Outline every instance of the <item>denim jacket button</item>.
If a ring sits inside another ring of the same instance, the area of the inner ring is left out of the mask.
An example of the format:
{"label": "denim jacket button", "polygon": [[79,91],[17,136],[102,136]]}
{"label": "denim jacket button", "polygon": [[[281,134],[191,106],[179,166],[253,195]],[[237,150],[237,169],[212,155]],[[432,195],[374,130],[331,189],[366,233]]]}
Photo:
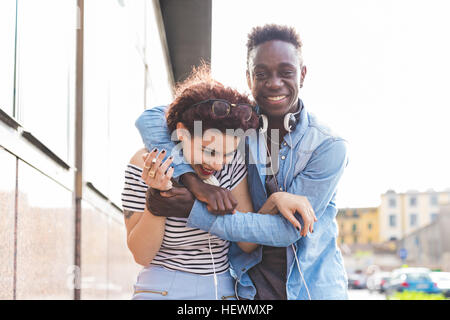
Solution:
{"label": "denim jacket button", "polygon": [[287,158],[284,156],[282,156],[281,159],[284,160]]}

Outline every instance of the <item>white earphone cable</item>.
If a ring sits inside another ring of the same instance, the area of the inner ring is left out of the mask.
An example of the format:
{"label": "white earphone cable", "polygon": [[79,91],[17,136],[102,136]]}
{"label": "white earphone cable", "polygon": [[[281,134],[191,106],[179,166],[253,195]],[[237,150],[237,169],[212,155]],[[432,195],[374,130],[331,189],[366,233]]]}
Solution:
{"label": "white earphone cable", "polygon": [[238,290],[238,281],[236,278],[235,283],[235,295],[237,300],[241,300],[239,299]]}
{"label": "white earphone cable", "polygon": [[212,252],[211,243],[211,239],[210,241],[211,234],[208,234],[208,240],[210,252],[211,258],[212,259],[213,273],[215,289],[215,295],[217,301],[218,299],[218,283],[215,266],[214,257]]}

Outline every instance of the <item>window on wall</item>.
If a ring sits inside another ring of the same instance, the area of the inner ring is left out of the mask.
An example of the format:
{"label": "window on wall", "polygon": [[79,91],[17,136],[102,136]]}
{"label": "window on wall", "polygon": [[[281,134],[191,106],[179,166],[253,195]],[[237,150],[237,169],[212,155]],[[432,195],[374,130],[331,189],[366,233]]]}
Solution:
{"label": "window on wall", "polygon": [[389,207],[394,208],[396,207],[396,199],[394,198],[390,198],[389,201]]}
{"label": "window on wall", "polygon": [[139,115],[144,111],[146,104],[150,107],[171,102],[171,84],[169,80],[170,70],[166,62],[157,22],[156,12],[153,6],[154,1],[142,0],[128,1],[85,1],[85,58],[84,135],[84,177],[115,203],[120,203],[120,193],[123,186],[123,176],[114,173],[122,173],[129,159],[144,145],[134,124]]}
{"label": "window on wall", "polygon": [[75,0],[23,0],[18,2],[17,35],[17,80],[16,97],[17,115],[26,130],[30,132],[52,151],[65,161],[70,160],[71,140],[71,135],[74,105],[76,36],[77,8]]}
{"label": "window on wall", "polygon": [[2,110],[11,116],[14,116],[13,104],[14,94],[14,83],[15,49],[15,35],[16,13],[16,0],[2,0],[0,3],[0,109]]}
{"label": "window on wall", "polygon": [[431,213],[430,215],[430,219],[432,222],[436,220],[438,217],[438,213]]}
{"label": "window on wall", "polygon": [[356,232],[357,228],[357,226],[358,225],[354,224],[352,226],[352,232]]}
{"label": "window on wall", "polygon": [[372,230],[372,223],[368,223],[368,230]]}
{"label": "window on wall", "polygon": [[146,34],[147,49],[145,57],[148,67],[146,94],[146,108],[150,108],[159,105],[169,104],[172,99],[172,78],[167,57],[164,55],[165,51],[164,41],[159,37],[158,24],[159,13],[150,1],[147,1],[145,6],[146,12],[146,24],[148,32]]}
{"label": "window on wall", "polygon": [[396,217],[397,219],[396,215],[392,214],[390,215],[389,216],[389,226],[392,227],[396,227]]}
{"label": "window on wall", "polygon": [[438,196],[436,195],[430,195],[430,205],[434,206],[438,205]]}
{"label": "window on wall", "polygon": [[84,176],[86,181],[92,182],[95,187],[116,203],[120,203],[120,196],[123,180],[121,174],[129,160],[138,149],[142,147],[142,141],[133,123],[144,109],[144,67],[142,58],[139,54],[144,32],[144,1],[139,0],[131,1],[85,1],[85,40],[84,125]]}
{"label": "window on wall", "polygon": [[417,226],[418,222],[418,215],[416,213],[412,213],[411,215],[410,213],[410,226],[413,227]]}
{"label": "window on wall", "polygon": [[409,203],[411,207],[412,205],[414,208],[417,204],[417,197],[413,196],[412,195],[409,199]]}

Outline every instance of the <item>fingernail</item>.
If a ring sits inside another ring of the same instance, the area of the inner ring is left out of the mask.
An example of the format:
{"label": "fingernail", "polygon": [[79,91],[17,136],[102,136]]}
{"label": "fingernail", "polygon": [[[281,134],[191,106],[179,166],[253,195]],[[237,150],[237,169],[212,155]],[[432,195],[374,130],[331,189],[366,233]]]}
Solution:
{"label": "fingernail", "polygon": [[151,151],[153,152],[157,152],[158,150],[159,149],[155,148]]}
{"label": "fingernail", "polygon": [[162,150],[161,153],[164,154],[166,153],[166,150]]}
{"label": "fingernail", "polygon": [[169,159],[172,160],[173,158],[173,156],[170,156]]}

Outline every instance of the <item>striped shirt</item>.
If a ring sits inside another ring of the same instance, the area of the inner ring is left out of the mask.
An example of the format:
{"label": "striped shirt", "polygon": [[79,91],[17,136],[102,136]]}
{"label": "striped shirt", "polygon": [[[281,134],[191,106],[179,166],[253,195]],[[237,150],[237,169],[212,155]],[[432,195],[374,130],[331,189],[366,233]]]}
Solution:
{"label": "striped shirt", "polygon": [[[229,242],[221,239],[202,230],[194,228],[190,228],[186,226],[187,218],[183,218],[167,217],[165,224],[165,230],[163,240],[160,249],[151,263],[153,265],[159,265],[171,270],[176,270],[205,275],[216,274],[224,272],[228,270],[229,266],[228,258]],[[144,212],[145,206],[145,195],[148,187],[141,177],[142,169],[129,163],[125,172],[125,180],[124,189],[122,195],[122,205],[124,210],[139,212]],[[239,152],[236,152],[232,161],[221,170],[214,173],[221,187],[231,190],[240,183],[247,174],[247,170],[245,165]]]}

